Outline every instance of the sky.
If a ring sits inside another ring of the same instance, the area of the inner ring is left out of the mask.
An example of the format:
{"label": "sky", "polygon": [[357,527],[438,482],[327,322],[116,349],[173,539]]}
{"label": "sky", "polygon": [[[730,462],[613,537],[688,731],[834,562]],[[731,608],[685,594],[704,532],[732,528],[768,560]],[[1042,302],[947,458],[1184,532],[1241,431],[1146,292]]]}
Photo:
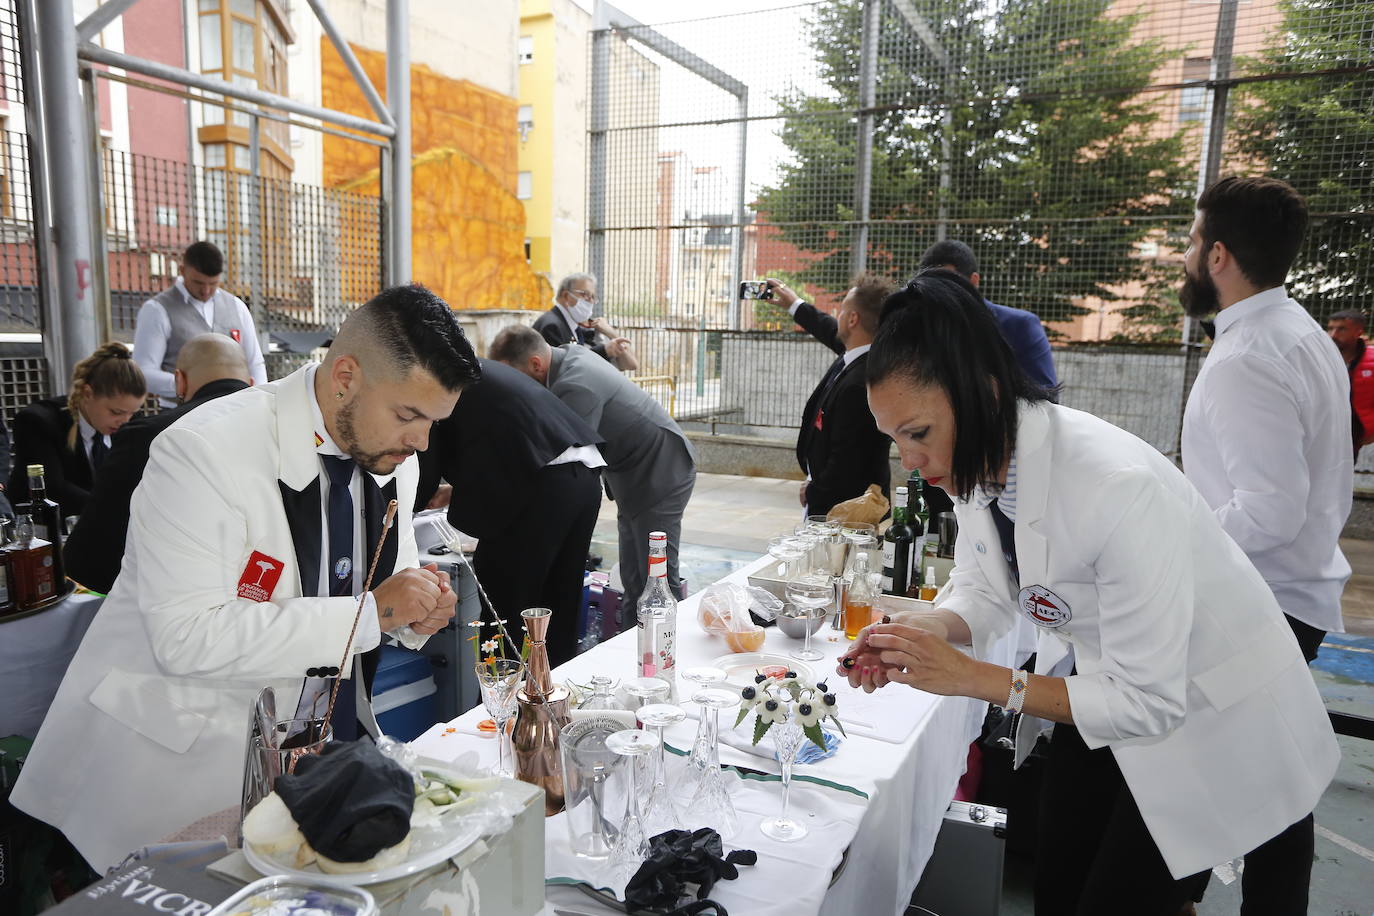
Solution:
{"label": "sky", "polygon": [[[819,91],[804,24],[810,5],[784,0],[695,0],[689,5],[663,0],[618,0],[613,5],[646,25],[661,26],[660,32],[750,87],[749,115],[756,116],[773,111],[772,97],[790,87]],[[736,115],[734,104],[724,93],[711,88],[702,79],[651,52],[645,53],[660,66],[660,123],[688,122]],[[660,150],[682,150],[695,166],[719,166],[733,179],[738,167],[738,127],[729,125],[690,127],[660,130]],[[746,200],[752,200],[760,187],[772,182],[787,151],[777,136],[778,120],[754,121],[749,128]],[[592,0],[574,0],[591,12]]]}

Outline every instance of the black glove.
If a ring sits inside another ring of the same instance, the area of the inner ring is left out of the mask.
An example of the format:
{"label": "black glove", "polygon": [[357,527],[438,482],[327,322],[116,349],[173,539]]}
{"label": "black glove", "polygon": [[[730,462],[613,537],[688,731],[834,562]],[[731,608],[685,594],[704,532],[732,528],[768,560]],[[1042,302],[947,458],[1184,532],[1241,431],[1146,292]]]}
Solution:
{"label": "black glove", "polygon": [[[649,910],[674,916],[690,916],[710,911],[720,916],[729,916],[724,908],[706,898],[717,880],[738,878],[737,864],[754,866],[758,856],[753,850],[737,850],[722,858],[723,847],[720,835],[712,828],[701,828],[695,831],[670,830],[651,838],[649,855],[626,886],[625,901],[628,911]],[[687,888],[696,885],[695,895],[688,893]],[[691,902],[679,905],[684,898]]]}

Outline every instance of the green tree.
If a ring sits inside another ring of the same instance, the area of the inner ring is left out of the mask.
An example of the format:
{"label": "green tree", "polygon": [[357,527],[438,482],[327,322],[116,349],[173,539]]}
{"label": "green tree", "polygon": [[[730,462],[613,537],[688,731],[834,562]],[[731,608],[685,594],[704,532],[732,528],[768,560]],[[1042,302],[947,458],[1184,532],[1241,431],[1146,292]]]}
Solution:
{"label": "green tree", "polygon": [[[995,301],[1035,312],[1046,320],[1064,320],[1084,311],[1074,303],[1089,295],[1117,302],[1126,284],[1146,282],[1154,262],[1134,256],[1138,242],[1163,231],[1160,219],[1192,194],[1180,133],[1160,135],[1154,98],[1141,95],[1165,50],[1157,42],[1132,39],[1139,14],[1108,14],[1109,0],[906,0],[921,14],[944,53],[935,53],[893,5],[885,5],[879,47],[869,268],[907,277],[936,236],[942,203],[950,236],[970,243],[980,259],[986,294]],[[836,113],[858,108],[860,0],[839,0],[819,8],[809,26],[827,93],[793,92],[779,99],[784,118],[780,136],[793,155],[776,184],[761,191],[759,204],[794,245],[832,252],[805,269],[805,279],[834,291],[848,283],[855,162],[855,120]],[[941,188],[942,161],[949,170],[948,189]]]}
{"label": "green tree", "polygon": [[1247,84],[1239,91],[1233,131],[1238,150],[1273,175],[1287,181],[1306,197],[1311,215],[1308,236],[1289,279],[1289,289],[1319,317],[1341,309],[1374,309],[1374,68],[1374,20],[1368,0],[1282,0],[1284,23],[1263,55],[1242,64],[1242,72],[1256,75],[1285,74],[1286,78]]}

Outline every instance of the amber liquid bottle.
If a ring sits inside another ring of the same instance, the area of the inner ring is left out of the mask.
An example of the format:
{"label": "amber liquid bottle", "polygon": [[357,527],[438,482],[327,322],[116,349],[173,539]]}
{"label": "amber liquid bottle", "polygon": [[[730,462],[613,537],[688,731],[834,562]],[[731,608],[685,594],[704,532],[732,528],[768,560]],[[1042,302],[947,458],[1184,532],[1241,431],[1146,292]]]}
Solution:
{"label": "amber liquid bottle", "polygon": [[16,611],[13,573],[12,550],[12,537],[13,523],[8,519],[0,519],[0,618]]}
{"label": "amber liquid bottle", "polygon": [[33,610],[53,597],[55,593],[53,545],[46,540],[35,536],[32,520],[27,514],[17,516],[17,543],[12,553],[14,599],[17,611]]}
{"label": "amber liquid bottle", "polygon": [[29,491],[29,502],[16,508],[16,513],[31,515],[33,522],[34,536],[51,544],[54,590],[60,592],[65,586],[65,573],[61,550],[62,515],[59,504],[47,498],[43,464],[29,464],[27,468]]}

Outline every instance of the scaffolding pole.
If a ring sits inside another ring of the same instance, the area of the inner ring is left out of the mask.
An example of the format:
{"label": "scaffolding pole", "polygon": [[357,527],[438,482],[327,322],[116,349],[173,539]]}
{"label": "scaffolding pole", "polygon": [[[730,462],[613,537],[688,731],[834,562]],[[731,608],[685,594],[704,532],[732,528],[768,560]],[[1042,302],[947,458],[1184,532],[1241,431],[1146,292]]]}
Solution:
{"label": "scaffolding pole", "polygon": [[98,343],[94,297],[92,293],[92,215],[90,207],[89,167],[85,158],[89,148],[83,106],[72,102],[81,98],[78,77],[76,30],[72,0],[41,0],[36,5],[35,35],[38,41],[44,130],[44,142],[52,207],[52,226],[35,227],[46,237],[51,230],[54,272],[58,283],[55,307],[49,298],[44,313],[44,343],[52,392],[65,391],[74,365],[94,351]]}
{"label": "scaffolding pole", "polygon": [[387,99],[394,125],[390,179],[390,200],[391,218],[388,222],[388,265],[389,285],[409,283],[412,279],[412,182],[410,58],[408,0],[387,0]]}

